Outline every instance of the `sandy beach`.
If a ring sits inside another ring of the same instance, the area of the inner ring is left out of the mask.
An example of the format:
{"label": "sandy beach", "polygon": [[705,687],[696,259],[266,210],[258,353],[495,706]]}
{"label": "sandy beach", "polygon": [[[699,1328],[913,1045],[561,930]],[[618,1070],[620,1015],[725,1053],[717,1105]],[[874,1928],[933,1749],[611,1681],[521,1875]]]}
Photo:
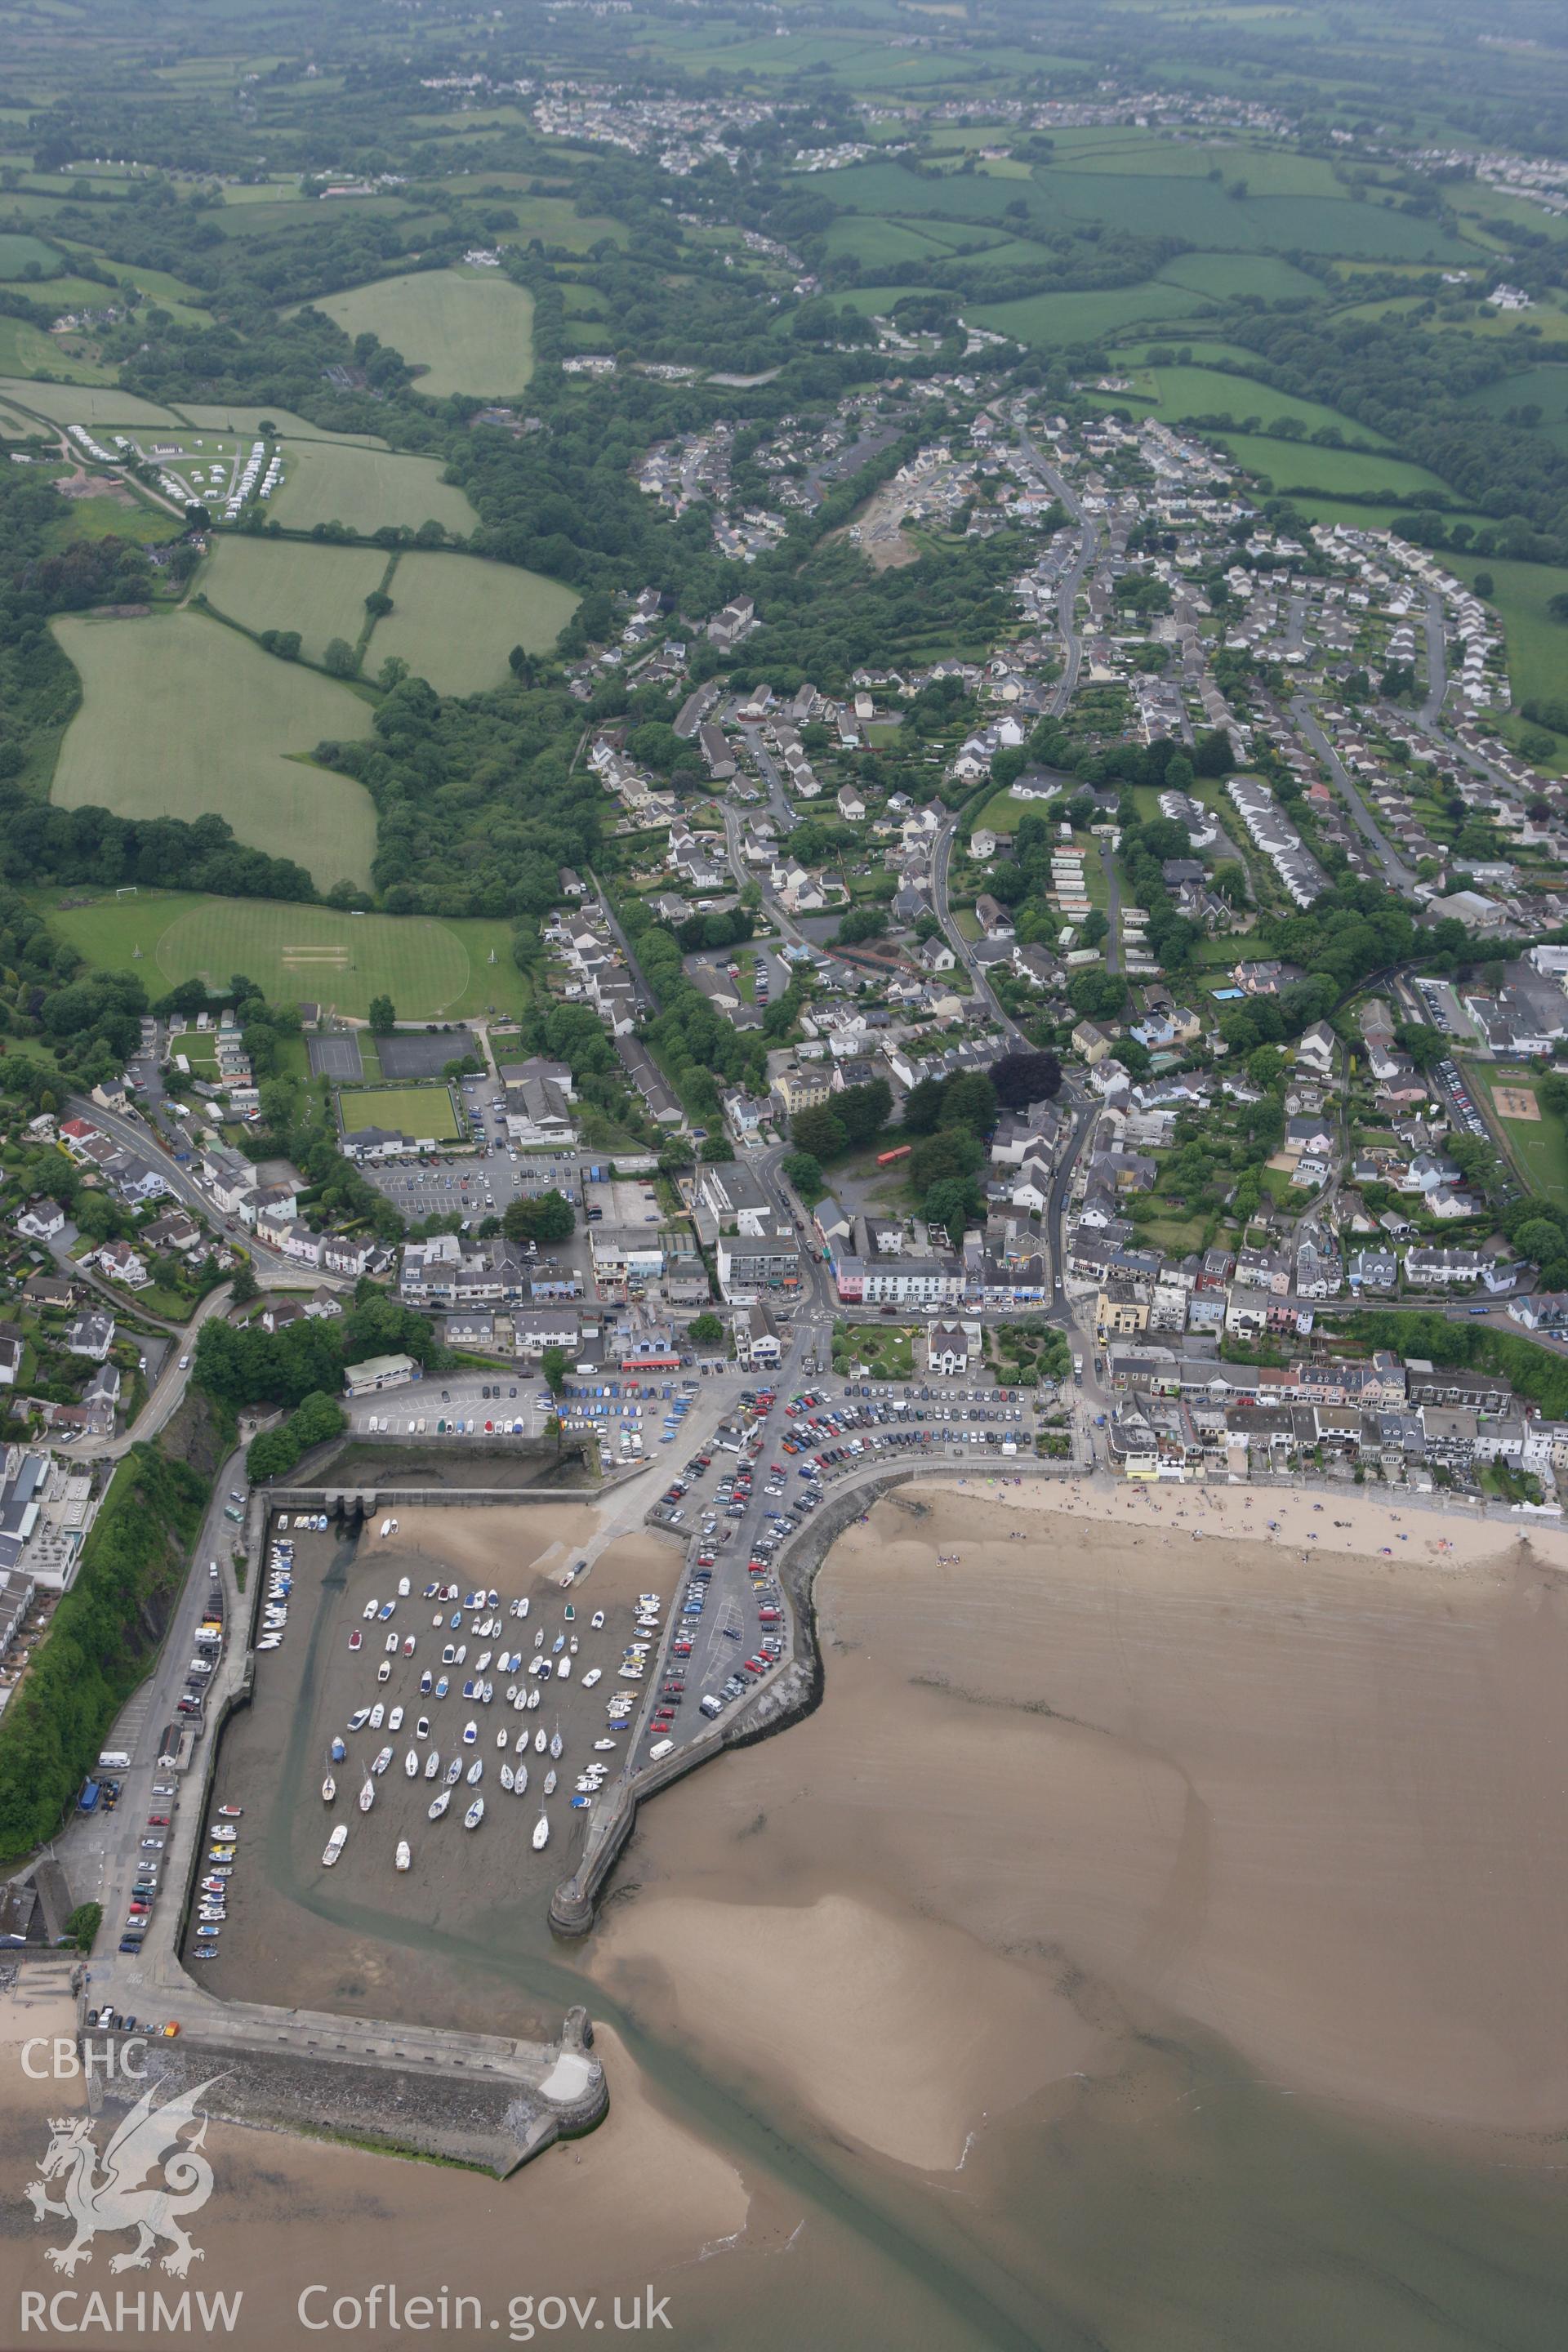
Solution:
{"label": "sandy beach", "polygon": [[1261,1542],[1276,1549],[1297,1548],[1374,1559],[1410,1556],[1453,1566],[1496,1559],[1520,1536],[1527,1538],[1542,1560],[1568,1569],[1568,1528],[1548,1518],[1486,1519],[1438,1494],[1394,1497],[1351,1486],[1325,1490],[1247,1488],[1223,1486],[1117,1483],[1096,1479],[1010,1481],[997,1476],[956,1481],[958,1491],[1006,1502],[1008,1507],[1110,1526],[1163,1530],[1180,1539],[1199,1531]]}
{"label": "sandy beach", "polygon": [[[320,2340],[298,2317],[300,2290],[323,2281],[333,2296],[365,2297],[375,2283],[395,2280],[403,2297],[457,2290],[480,2295],[487,2312],[506,2312],[511,2296],[637,2294],[649,2279],[677,2280],[711,2247],[745,2233],[753,2200],[734,2165],[650,2095],[634,2059],[607,2028],[601,2045],[617,2085],[610,2116],[592,2137],[532,2168],[523,2184],[226,2124],[209,2124],[204,2144],[215,2175],[212,2198],[190,2228],[204,2254],[191,2284],[244,2296],[238,2322],[226,2339],[256,2349]],[[57,2217],[37,2225],[22,2197],[49,2139],[49,2116],[81,2114],[87,2103],[80,2082],[29,2083],[16,2063],[23,2034],[70,2030],[68,2008],[9,1995],[0,1998],[0,2066],[4,2071],[5,2148],[0,2157],[0,2205],[8,2218],[0,2252],[0,2307],[14,2321],[23,2290],[53,2294],[62,2283],[45,2254],[70,2234]],[[115,2295],[101,2251],[78,2284]],[[154,2341],[133,2326],[114,2333],[114,2341]],[[121,2235],[106,2242],[110,2253],[130,2242]]]}
{"label": "sandy beach", "polygon": [[[239,2344],[306,2343],[296,2298],[313,2279],[350,2296],[393,2279],[406,2295],[459,2285],[501,2314],[512,2295],[668,2292],[673,2329],[695,2351],[975,2352],[1102,2344],[1119,2352],[1320,2352],[1331,2341],[1435,2352],[1466,2342],[1550,2352],[1568,2284],[1559,2145],[1568,2084],[1559,1957],[1568,1927],[1558,1815],[1568,1764],[1565,1539],[1353,1496],[1110,1490],[980,1478],[899,1488],[838,1539],[816,1587],[826,1688],[811,1717],[689,1777],[645,1808],[591,1938],[552,1945],[527,1866],[341,1888],[293,1882],[291,1818],[246,1820],[263,1868],[230,1989],[524,2032],[585,2000],[612,2084],[607,2123],[508,2181],[215,2126],[203,2284],[247,2290]],[[406,1515],[395,1543],[367,1545],[349,1586],[443,1560],[457,1577],[548,1596],[592,1519],[573,1507]],[[0,2209],[12,2214],[4,2288],[54,2284],[22,2194],[54,2114],[80,2105],[9,2072]],[[267,1783],[287,1784],[294,1699],[275,1672],[229,1737]],[[669,1548],[639,1532],[605,1550],[590,1580],[595,1606],[668,1579]]]}
{"label": "sandy beach", "polygon": [[[620,1993],[658,1986],[661,1953],[706,1950],[716,1985],[738,1979],[748,1997],[665,1995],[676,2030],[687,2020],[843,2131],[845,2088],[880,2070],[890,2084],[855,2136],[908,2162],[930,2162],[996,2113],[987,2084],[1022,2102],[1055,2063],[1058,2080],[1085,2064],[1083,2035],[1113,2052],[1165,2015],[1220,2036],[1271,2079],[1412,2121],[1505,2133],[1542,2155],[1568,2105],[1568,2040],[1556,1969],[1568,1909],[1556,1854],[1568,1737],[1559,1695],[1568,1661],[1568,1583],[1543,1540],[1349,1499],[1101,1493],[975,1482],[900,1489],[840,1539],[816,1586],[828,1669],[826,1704],[783,1739],[727,1759],[647,1809],[634,1861],[642,1895],[608,1917],[589,1965]],[[861,2003],[855,1991],[865,1934],[824,1933],[825,1906],[849,1897],[889,1948],[872,1973],[921,1983],[919,2019],[894,1999]],[[1076,2017],[1080,2039],[1047,2028],[1041,2011],[994,1997],[992,1971],[1018,1960]],[[816,2069],[759,2053],[750,2017],[760,2008],[780,2054],[809,2040]],[[967,1984],[944,1956],[955,1933],[972,1945]],[[905,2057],[912,2032],[946,2086]]]}

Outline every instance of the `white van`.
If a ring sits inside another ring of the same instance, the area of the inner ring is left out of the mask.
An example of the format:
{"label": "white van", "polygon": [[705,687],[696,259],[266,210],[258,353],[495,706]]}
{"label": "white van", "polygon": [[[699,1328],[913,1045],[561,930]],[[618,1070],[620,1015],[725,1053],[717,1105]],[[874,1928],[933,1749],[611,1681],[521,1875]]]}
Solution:
{"label": "white van", "polygon": [[649,1761],[659,1761],[673,1752],[675,1744],[672,1738],[665,1738],[654,1743],[649,1751]]}

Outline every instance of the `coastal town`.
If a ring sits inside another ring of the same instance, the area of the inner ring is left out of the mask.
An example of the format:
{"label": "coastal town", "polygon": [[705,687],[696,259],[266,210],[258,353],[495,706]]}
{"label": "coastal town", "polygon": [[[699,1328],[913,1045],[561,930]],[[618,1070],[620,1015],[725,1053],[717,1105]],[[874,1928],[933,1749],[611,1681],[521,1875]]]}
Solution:
{"label": "coastal town", "polygon": [[19,2058],[8,2115],[20,2329],[141,2340],[149,2309],[100,2279],[159,2263],[209,2332],[268,2346],[338,2334],[642,2331],[774,2346],[1211,2341],[1315,2350],[1324,2326],[1424,2352],[1468,2333],[1526,2352],[1568,2282],[1552,2215],[1564,2071],[1552,1841],[1568,1450],[1568,275],[1553,49],[1523,0],[1479,27],[1448,8],[987,10],[873,0],[839,22],[753,0],[555,0],[542,12],[163,12],[20,13],[0,140],[0,2039]]}
{"label": "coastal town", "polygon": [[[1396,531],[1286,524],[1201,435],[1130,422],[1114,392],[1073,386],[1075,414],[994,394],[977,371],[749,436],[741,485],[733,426],[649,457],[639,477],[647,497],[703,506],[726,552],[906,445],[849,535],[895,566],[934,528],[988,555],[1005,620],[985,659],[858,665],[839,694],[766,681],[767,618],[744,596],[703,619],[640,595],[574,686],[591,706],[607,677],[668,700],[671,720],[588,724],[582,762],[615,806],[616,880],[563,868],[541,938],[550,1012],[527,1038],[503,1020],[367,1029],[324,1003],[273,1007],[330,1101],[342,1183],[253,1153],[262,1095],[238,1010],[142,1015],[137,1053],[83,1099],[19,1111],[7,1140],[16,1246],[6,1404],[19,1437],[86,1454],[135,1433],[196,1304],[241,1271],[260,1328],[333,1322],[367,1284],[428,1320],[435,1345],[534,1377],[548,1348],[582,1381],[653,1362],[784,1360],[819,1328],[849,1361],[859,1328],[901,1314],[923,1355],[933,1329],[966,1327],[975,1360],[1058,1401],[1083,1459],[1148,1475],[1127,1418],[1219,1383],[1228,1412],[1295,1412],[1224,1448],[1225,1469],[1455,1478],[1553,1508],[1555,1423],[1491,1378],[1473,1444],[1309,1433],[1286,1365],[1344,1366],[1340,1320],[1403,1308],[1457,1314],[1546,1339],[1568,1322],[1568,1241],[1528,1200],[1532,1141],[1562,1134],[1568,973],[1561,787],[1495,731],[1509,699],[1504,635],[1481,598]],[[1159,1450],[1158,1475],[1216,1465],[1191,1430]],[[1359,884],[1398,910],[1399,933],[1377,933],[1351,895]],[[1052,1374],[1033,1369],[1030,1322],[1068,1341]],[[1338,908],[1314,938],[1293,920],[1324,899]]]}
{"label": "coastal town", "polygon": [[[241,1408],[249,1461],[208,1521],[214,1557],[183,1671],[171,1653],[89,1776],[64,1863],[122,1906],[120,1960],[227,1985],[226,2031],[254,1927],[233,1829],[213,1814],[193,1907],[162,1900],[199,1851],[226,1694],[281,1677],[293,1582],[330,1526],[373,1534],[379,1489],[486,1476],[520,1491],[552,1457],[612,1501],[566,1584],[640,1526],[669,1552],[637,1609],[598,1723],[533,1733],[552,1653],[493,1648],[505,1614],[552,1610],[549,1586],[469,1593],[479,1666],[462,1694],[524,1711],[500,1787],[534,1801],[463,1814],[485,1845],[530,1831],[557,1928],[579,1933],[646,1794],[793,1705],[814,1643],[794,1560],[864,1492],[924,1475],[1307,1493],[1373,1488],[1478,1517],[1555,1520],[1568,1468],[1568,1226],[1532,1190],[1531,1128],[1559,1135],[1568,1103],[1568,921],[1560,789],[1503,738],[1507,641],[1482,599],[1397,531],[1292,522],[1199,434],[1130,421],[1111,387],[1069,386],[1065,404],[997,396],[981,367],[741,442],[731,425],[647,454],[638,488],[679,514],[697,506],[730,561],[776,542],[794,510],[879,469],[844,539],[895,577],[935,530],[976,552],[998,620],[984,658],[858,662],[839,691],[767,677],[768,614],[743,594],[705,617],[630,596],[602,647],[572,666],[584,777],[612,811],[598,871],[562,866],[533,965],[541,1011],[436,1024],[252,997],[143,1012],[124,1064],[68,1100],[22,1076],[3,1150],[12,1200],[1,1705],[25,1685],[121,1459],[205,1391]],[[396,1867],[413,1869],[455,1779],[480,1780],[461,1745],[411,1748]],[[444,1698],[470,1645],[451,1641],[399,1697],[320,1724],[330,1811],[353,1732]],[[268,1144],[281,1039],[317,1097],[321,1125],[299,1160]],[[116,1870],[115,1805],[156,1717],[159,1782],[142,1851]],[[65,1874],[16,1890],[16,1943],[58,1929]],[[253,1643],[230,1637],[247,1563],[265,1549],[269,1572]],[[608,678],[668,718],[595,719]],[[367,1814],[393,1745],[363,1774]]]}

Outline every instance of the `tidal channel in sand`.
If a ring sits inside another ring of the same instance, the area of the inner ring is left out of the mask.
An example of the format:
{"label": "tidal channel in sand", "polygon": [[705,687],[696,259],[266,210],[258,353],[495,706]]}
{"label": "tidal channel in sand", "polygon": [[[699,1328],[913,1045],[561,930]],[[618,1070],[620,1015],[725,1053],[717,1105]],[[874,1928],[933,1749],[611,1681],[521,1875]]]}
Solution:
{"label": "tidal channel in sand", "polygon": [[[409,2294],[459,2283],[504,2319],[508,2294],[607,2292],[653,2281],[683,2345],[765,2351],[1104,2345],[1121,2352],[1557,2346],[1568,2267],[1556,2146],[1568,2100],[1560,1811],[1568,1762],[1568,1546],[1485,1530],[1448,1553],[1445,1523],[1357,1508],[1350,1530],[1283,1527],[1275,1538],[1190,1496],[1150,1499],[931,1484],[889,1496],[839,1542],[817,1582],[826,1694],[805,1722],[705,1769],[646,1808],[594,1937],[553,1948],[518,1889],[455,1885],[430,1916],[378,1898],[334,1924],[281,1891],[279,1936],[320,1944],[310,1997],[342,2007],[336,1982],[513,2032],[582,1998],[600,2022],[613,2098],[607,2124],[506,2183],[216,2127],[204,2284],[247,2287],[241,2344],[319,2342],[294,2315],[299,2286],[321,2277],[346,2294],[389,2278]],[[18,2220],[2,2262],[20,2285],[51,2284],[17,2189],[38,2154],[37,2108],[19,2105],[0,2159],[0,2201]]]}

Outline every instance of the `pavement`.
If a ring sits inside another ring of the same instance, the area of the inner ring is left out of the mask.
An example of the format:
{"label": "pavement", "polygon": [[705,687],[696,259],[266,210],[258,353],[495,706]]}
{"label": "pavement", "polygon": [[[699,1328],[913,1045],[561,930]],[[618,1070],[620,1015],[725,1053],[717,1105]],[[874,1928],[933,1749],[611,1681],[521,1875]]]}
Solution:
{"label": "pavement", "polygon": [[[351,1434],[458,1444],[469,1439],[492,1443],[506,1431],[486,1430],[486,1423],[523,1422],[518,1443],[542,1436],[554,1407],[536,1367],[498,1360],[492,1374],[466,1369],[434,1374],[423,1381],[349,1402],[345,1406]],[[472,1421],[472,1431],[460,1431],[450,1424]],[[437,1421],[447,1421],[448,1429],[438,1433]],[[391,1424],[384,1433],[378,1426],[384,1421]]]}

